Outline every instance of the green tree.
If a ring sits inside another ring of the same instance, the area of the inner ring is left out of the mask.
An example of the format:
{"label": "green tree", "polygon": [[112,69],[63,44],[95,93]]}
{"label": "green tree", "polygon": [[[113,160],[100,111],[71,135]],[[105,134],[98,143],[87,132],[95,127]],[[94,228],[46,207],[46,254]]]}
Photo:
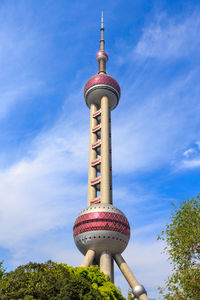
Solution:
{"label": "green tree", "polygon": [[3,267],[3,263],[4,262],[0,261],[0,280],[2,278],[5,272],[5,268]]}
{"label": "green tree", "polygon": [[166,280],[164,288],[160,288],[160,293],[165,299],[172,300],[200,300],[200,194],[195,198],[189,199],[180,203],[179,207],[177,207],[172,203],[174,207],[174,211],[171,216],[170,222],[161,233],[158,239],[164,240],[166,244],[164,250],[169,256],[173,269],[173,275]]}
{"label": "green tree", "polygon": [[13,300],[17,299],[32,300],[38,299],[42,300],[46,300],[50,299],[55,300],[91,300],[95,299],[99,300],[103,299],[110,300],[116,300],[114,299],[124,300],[120,292],[99,269],[98,266],[93,266],[89,268],[83,268],[81,267],[73,268],[61,263],[58,264],[51,261],[44,263],[30,263],[26,265],[20,266],[13,271],[4,274],[0,282],[0,300]]}

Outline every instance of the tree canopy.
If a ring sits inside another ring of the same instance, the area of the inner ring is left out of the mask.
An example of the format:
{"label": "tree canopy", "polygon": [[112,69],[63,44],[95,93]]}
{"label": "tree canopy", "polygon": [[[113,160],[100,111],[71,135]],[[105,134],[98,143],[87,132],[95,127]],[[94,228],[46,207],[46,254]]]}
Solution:
{"label": "tree canopy", "polygon": [[164,251],[169,254],[169,259],[173,267],[173,274],[165,283],[165,287],[160,289],[160,293],[163,295],[164,299],[183,300],[200,300],[200,194],[195,199],[193,198],[186,201],[182,201],[177,208],[173,203],[174,211],[171,216],[170,222],[161,233],[158,239],[164,240],[166,244]]}
{"label": "tree canopy", "polygon": [[3,267],[3,263],[4,262],[0,261],[0,280],[2,278],[5,272],[5,268]]}
{"label": "tree canopy", "polygon": [[114,299],[125,300],[121,294],[121,293],[109,279],[102,273],[100,271],[98,266],[92,266],[88,268],[79,267],[74,268],[62,263],[55,263],[51,261],[47,261],[46,263],[31,263],[17,267],[14,271],[4,273],[0,281],[0,300],[13,300],[17,299],[32,300],[36,299],[45,300],[80,300],[78,299],[87,300],[91,300],[95,299],[99,300],[103,299],[110,300],[116,300]]}

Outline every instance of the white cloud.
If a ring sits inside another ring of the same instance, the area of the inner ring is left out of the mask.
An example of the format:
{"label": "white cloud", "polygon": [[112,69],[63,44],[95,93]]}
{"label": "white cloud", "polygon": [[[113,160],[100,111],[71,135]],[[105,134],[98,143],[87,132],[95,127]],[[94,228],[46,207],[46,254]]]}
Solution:
{"label": "white cloud", "polygon": [[183,160],[181,165],[180,168],[185,168],[187,169],[196,168],[200,167],[200,158],[195,158],[197,159],[187,160]]}
{"label": "white cloud", "polygon": [[[86,199],[87,166],[87,148],[88,134],[80,134],[80,124],[76,123],[76,129],[72,124],[68,123],[58,122],[54,128],[45,133],[39,135],[30,146],[31,152],[15,164],[4,170],[0,170],[0,186],[1,202],[0,213],[1,227],[0,244],[5,247],[14,248],[32,238],[45,232],[73,222],[75,215],[78,213],[73,204],[75,200],[81,209],[86,201],[83,197],[84,194]],[[85,183],[81,182],[81,176],[85,175]],[[81,129],[85,128],[82,123]]]}
{"label": "white cloud", "polygon": [[6,3],[0,6],[0,70],[1,68],[0,77],[0,91],[1,97],[0,118],[6,117],[10,110],[18,103],[22,101],[27,101],[44,88],[45,78],[41,69],[41,61],[46,54],[45,49],[48,43],[48,39],[43,39],[41,29],[33,20],[34,17],[32,13],[24,8],[23,9],[20,2],[14,3],[12,7]]}
{"label": "white cloud", "polygon": [[196,144],[197,145],[199,150],[200,150],[200,141],[197,141]]}
{"label": "white cloud", "polygon": [[150,57],[154,57],[159,59],[176,58],[184,57],[195,50],[199,47],[200,40],[199,36],[200,24],[199,17],[199,13],[194,13],[188,17],[181,20],[177,19],[168,18],[165,14],[160,15],[155,22],[152,22],[148,27],[144,28],[143,34],[136,47],[133,53],[144,58]]}
{"label": "white cloud", "polygon": [[198,140],[195,144],[183,153],[184,159],[181,159],[180,162],[177,163],[177,170],[187,169],[191,169],[198,168],[200,167],[200,146],[199,148],[200,143]]}
{"label": "white cloud", "polygon": [[187,149],[189,150],[184,151],[183,155],[186,157],[188,157],[196,151],[192,148]]}
{"label": "white cloud", "polygon": [[[9,112],[14,106],[20,102],[25,100],[27,96],[30,97],[30,94],[34,95],[34,94],[38,92],[38,90],[42,88],[43,84],[42,81],[36,81],[32,80],[28,81],[26,80],[22,82],[17,84],[18,83],[6,83],[5,86],[2,82],[0,85],[0,90],[2,102],[1,101],[0,112],[0,119],[6,117]],[[4,84],[5,82],[5,77],[4,79]]]}
{"label": "white cloud", "polygon": [[165,83],[160,84],[159,77],[159,72],[152,75],[152,87],[144,83],[144,78],[147,79],[143,71],[133,79],[132,70],[134,64],[130,64],[130,67],[127,72],[130,76],[125,84],[125,94],[123,94],[119,107],[122,103],[122,108],[113,112],[112,117],[113,130],[112,134],[113,142],[113,168],[114,172],[135,172],[137,177],[138,172],[151,171],[164,166],[168,166],[171,168],[177,168],[176,162],[181,160],[183,152],[196,140],[198,141],[200,137],[199,131],[195,130],[200,126],[199,119],[200,106],[199,103],[199,70],[196,66],[182,76],[175,76],[167,79]]}
{"label": "white cloud", "polygon": [[62,262],[75,267],[80,265],[83,259],[83,255],[79,252],[75,245],[71,231],[73,227],[68,225],[69,230],[65,227],[61,234],[58,230],[49,231],[42,234],[38,235],[36,239],[31,239],[27,243],[23,243],[23,245],[17,247],[17,251],[12,251],[12,256],[11,260],[12,268],[29,262],[30,261],[44,262],[50,259],[56,262]]}

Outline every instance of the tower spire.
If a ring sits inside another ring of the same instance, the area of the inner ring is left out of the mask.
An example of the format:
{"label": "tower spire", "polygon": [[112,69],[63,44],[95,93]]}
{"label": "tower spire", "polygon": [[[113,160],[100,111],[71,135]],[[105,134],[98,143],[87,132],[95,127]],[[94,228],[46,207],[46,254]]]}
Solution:
{"label": "tower spire", "polygon": [[105,48],[104,31],[103,13],[103,12],[102,10],[101,19],[101,29],[100,27],[101,35],[100,46],[100,50],[97,54],[96,60],[97,59],[99,65],[98,69],[98,73],[102,73],[106,74],[106,63],[108,60],[108,56],[105,51],[104,48]]}
{"label": "tower spire", "polygon": [[100,48],[101,51],[104,51],[105,42],[104,39],[104,31],[103,16],[103,12],[102,10],[101,19],[101,30],[100,28],[101,33]]}

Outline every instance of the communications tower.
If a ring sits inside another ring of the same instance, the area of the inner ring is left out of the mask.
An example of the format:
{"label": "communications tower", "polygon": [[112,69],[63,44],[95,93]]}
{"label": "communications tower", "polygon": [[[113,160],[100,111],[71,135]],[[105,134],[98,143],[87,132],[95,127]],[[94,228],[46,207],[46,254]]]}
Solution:
{"label": "communications tower", "polygon": [[106,64],[108,60],[108,56],[104,49],[105,42],[104,37],[103,14],[102,12],[101,26],[101,30],[100,50],[97,54],[96,58],[98,63],[98,73],[89,79],[86,84],[84,90],[84,95],[86,103],[90,110],[90,131],[89,154],[88,181],[88,193],[87,208],[82,211],[78,216],[75,222],[73,232],[75,243],[81,253],[85,256],[81,266],[88,267],[93,264],[100,265],[100,270],[110,277],[111,281],[114,282],[114,259],[132,289],[134,297],[140,300],[148,300],[147,294],[143,286],[138,282],[126,263],[121,254],[125,249],[128,243],[130,236],[130,228],[129,223],[125,215],[117,208],[112,205],[113,201],[112,196],[112,175],[111,152],[111,112],[118,104],[120,96],[120,89],[119,85],[115,79],[106,73]]}

